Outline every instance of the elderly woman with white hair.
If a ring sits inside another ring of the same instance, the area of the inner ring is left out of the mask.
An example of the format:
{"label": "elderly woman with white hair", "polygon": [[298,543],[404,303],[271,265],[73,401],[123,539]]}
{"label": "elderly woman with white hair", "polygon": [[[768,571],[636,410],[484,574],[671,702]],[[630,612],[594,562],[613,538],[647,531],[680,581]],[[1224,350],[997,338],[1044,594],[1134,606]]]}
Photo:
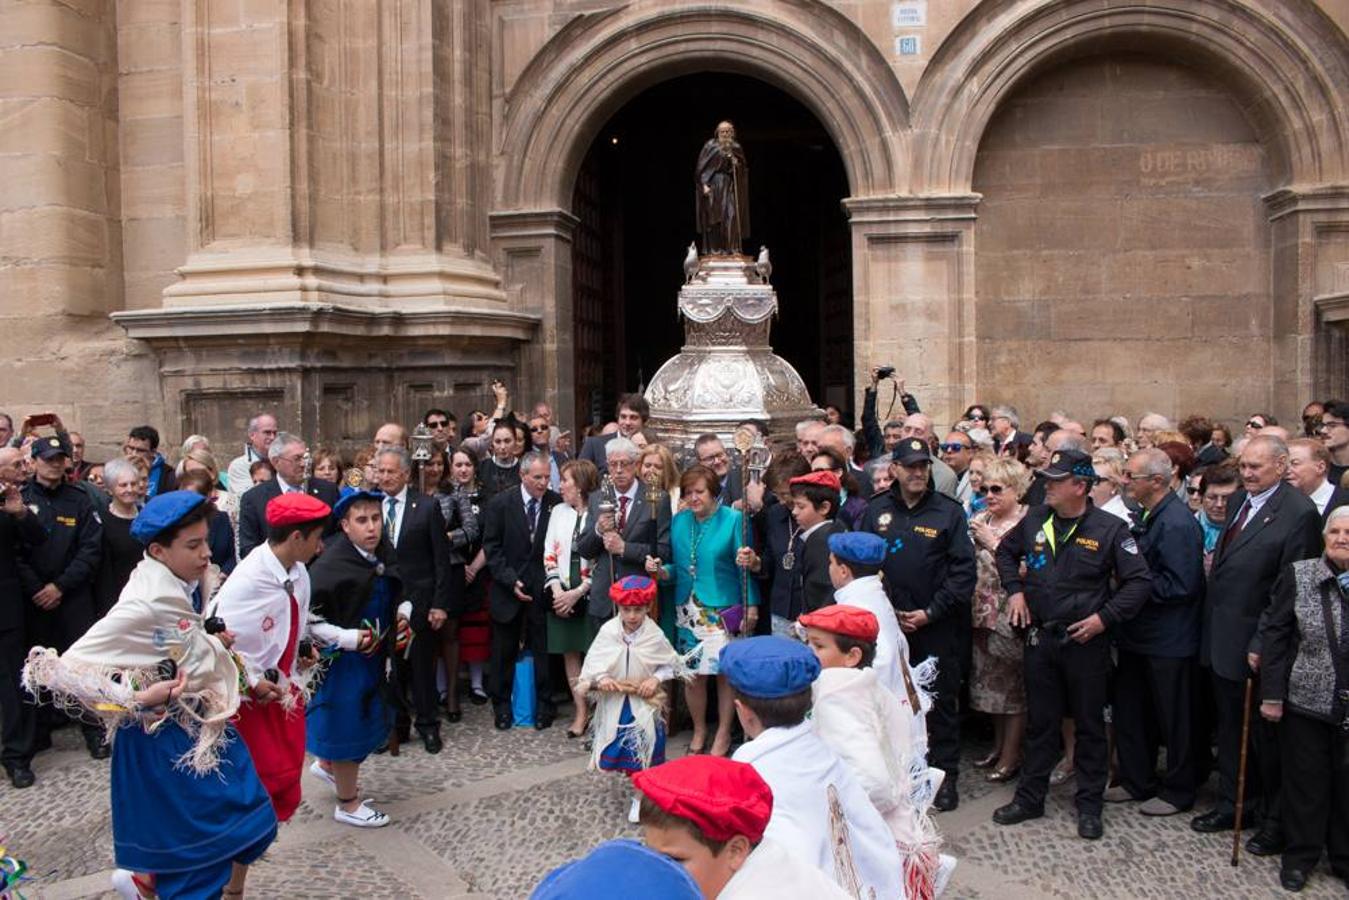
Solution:
{"label": "elderly woman with white hair", "polygon": [[101,554],[94,584],[95,614],[100,618],[112,608],[133,571],[144,555],[144,546],[130,534],[132,522],[139,513],[144,475],[129,459],[119,457],[109,460],[104,466],[104,481],[111,500],[102,517]]}
{"label": "elderly woman with white hair", "polygon": [[1285,839],[1280,878],[1283,888],[1299,892],[1326,849],[1333,875],[1349,883],[1349,506],[1331,511],[1323,529],[1324,550],[1321,557],[1292,563],[1275,585],[1274,600],[1260,634],[1262,656],[1260,713],[1265,720],[1279,724],[1282,774],[1282,826]]}
{"label": "elderly woman with white hair", "polygon": [[1124,471],[1125,457],[1122,451],[1111,447],[1098,449],[1091,458],[1097,479],[1090,492],[1092,502],[1104,511],[1112,513],[1126,522],[1130,522],[1130,514],[1124,498]]}

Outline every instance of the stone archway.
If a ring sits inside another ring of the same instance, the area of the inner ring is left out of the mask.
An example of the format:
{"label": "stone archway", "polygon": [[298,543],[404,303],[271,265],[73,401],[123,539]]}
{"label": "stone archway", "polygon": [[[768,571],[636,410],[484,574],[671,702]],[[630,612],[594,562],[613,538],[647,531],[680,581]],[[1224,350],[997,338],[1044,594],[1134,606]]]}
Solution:
{"label": "stone archway", "polygon": [[1349,193],[1341,187],[1349,174],[1349,106],[1342,86],[1349,83],[1349,40],[1314,4],[1251,6],[1238,0],[1170,0],[1145,4],[1130,0],[989,0],[966,17],[939,48],[913,95],[912,188],[917,195],[968,197],[963,247],[961,318],[948,343],[959,350],[968,400],[982,364],[975,346],[975,209],[980,198],[972,192],[976,158],[987,127],[1009,96],[1040,73],[1077,58],[1104,51],[1132,53],[1202,69],[1219,79],[1241,102],[1244,114],[1266,149],[1273,191],[1262,196],[1270,243],[1271,351],[1279,363],[1271,367],[1267,400],[1280,415],[1293,415],[1313,394],[1330,390],[1321,357],[1327,344],[1318,333],[1322,301],[1337,288],[1327,272],[1349,262],[1349,250],[1339,236],[1349,225]]}
{"label": "stone archway", "polygon": [[710,71],[747,75],[784,90],[805,105],[824,125],[842,158],[853,198],[889,195],[906,188],[907,98],[886,59],[855,23],[820,1],[799,3],[676,5],[656,9],[635,7],[579,16],[559,31],[525,67],[506,100],[506,114],[499,131],[492,233],[500,273],[523,307],[542,314],[545,328],[522,368],[540,375],[531,388],[540,394],[551,387],[557,408],[574,408],[573,379],[565,347],[572,327],[570,244],[576,222],[569,209],[575,177],[598,129],[626,102],[654,84],[679,75]]}

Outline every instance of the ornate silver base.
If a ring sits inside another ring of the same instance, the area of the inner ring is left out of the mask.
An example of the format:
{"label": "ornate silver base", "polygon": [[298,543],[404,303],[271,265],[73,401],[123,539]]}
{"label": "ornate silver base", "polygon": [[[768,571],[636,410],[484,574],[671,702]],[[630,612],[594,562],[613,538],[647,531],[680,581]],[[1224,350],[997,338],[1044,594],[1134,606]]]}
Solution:
{"label": "ornate silver base", "polygon": [[645,394],[652,410],[647,429],[672,448],[690,450],[697,435],[707,432],[717,433],[729,449],[735,425],[748,418],[768,422],[770,444],[789,445],[795,441],[795,424],[802,419],[821,416],[797,371],[773,352],[769,340],[772,316],[778,311],[776,293],[766,279],[770,269],[747,256],[700,257],[696,271],[680,291],[677,304],[685,322],[686,343],[679,354],[666,362],[654,376]]}

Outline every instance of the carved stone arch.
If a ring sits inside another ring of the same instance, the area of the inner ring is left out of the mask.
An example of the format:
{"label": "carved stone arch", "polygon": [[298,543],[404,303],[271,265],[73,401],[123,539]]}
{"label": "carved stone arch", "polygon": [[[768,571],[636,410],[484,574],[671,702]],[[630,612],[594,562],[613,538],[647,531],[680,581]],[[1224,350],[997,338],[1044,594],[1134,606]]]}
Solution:
{"label": "carved stone arch", "polygon": [[1166,0],[1146,4],[1133,0],[989,0],[961,21],[936,52],[915,94],[913,108],[913,185],[916,193],[958,193],[970,190],[976,155],[984,130],[1005,97],[1030,76],[1072,58],[1103,51],[1143,53],[1217,72],[1240,99],[1269,152],[1275,179],[1294,185],[1334,183],[1349,176],[1349,113],[1344,86],[1349,84],[1349,40],[1314,4],[1265,4],[1258,10],[1239,0]]}
{"label": "carved stone arch", "polygon": [[655,9],[635,7],[579,16],[553,36],[521,74],[507,98],[499,145],[496,209],[568,209],[575,175],[595,134],[609,117],[644,89],[669,78],[700,71],[720,71],[748,75],[778,87],[801,101],[817,116],[832,137],[843,160],[853,197],[888,194],[904,189],[908,103],[896,76],[876,46],[852,21],[818,0],[757,4],[672,4]]}

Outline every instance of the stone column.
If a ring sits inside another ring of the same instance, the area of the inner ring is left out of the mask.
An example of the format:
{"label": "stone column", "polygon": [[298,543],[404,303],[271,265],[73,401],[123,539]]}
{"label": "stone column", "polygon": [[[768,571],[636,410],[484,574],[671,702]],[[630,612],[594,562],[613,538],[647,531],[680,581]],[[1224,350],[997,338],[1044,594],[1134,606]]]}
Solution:
{"label": "stone column", "polygon": [[1345,396],[1347,389],[1345,353],[1349,346],[1349,190],[1343,186],[1322,186],[1300,189],[1282,189],[1265,196],[1272,233],[1272,276],[1271,383],[1272,409],[1277,416],[1296,422],[1302,407],[1311,400]]}
{"label": "stone column", "polygon": [[855,380],[860,392],[869,382],[869,368],[874,365],[893,365],[926,413],[939,423],[951,421],[971,401],[976,382],[973,233],[978,194],[939,196],[889,196],[846,199],[844,204],[850,218],[853,260]]}

